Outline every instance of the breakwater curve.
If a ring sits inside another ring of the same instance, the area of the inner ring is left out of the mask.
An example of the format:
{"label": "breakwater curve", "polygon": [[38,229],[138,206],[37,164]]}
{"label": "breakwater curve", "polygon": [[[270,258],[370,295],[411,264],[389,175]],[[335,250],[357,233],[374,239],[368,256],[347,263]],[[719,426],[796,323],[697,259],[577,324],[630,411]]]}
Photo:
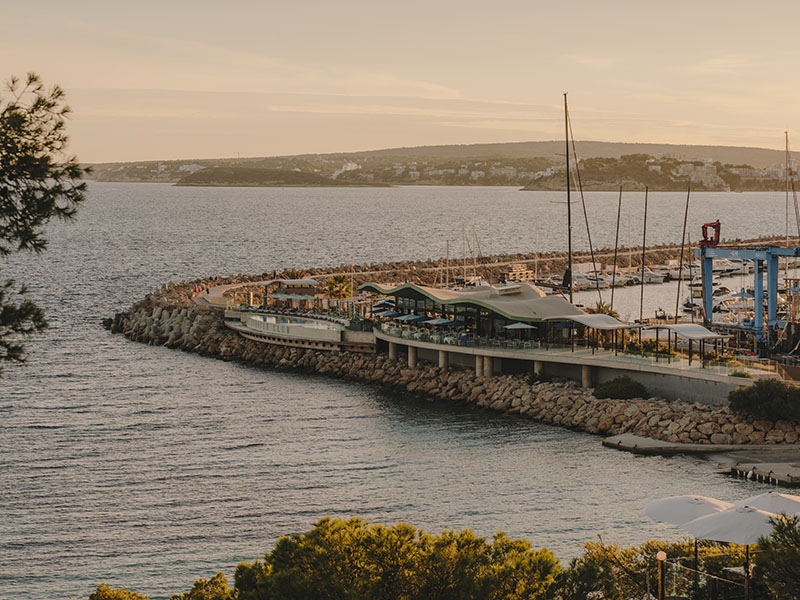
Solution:
{"label": "breakwater curve", "polygon": [[585,388],[572,381],[537,381],[523,374],[479,375],[474,369],[444,367],[420,360],[411,368],[406,362],[390,359],[387,354],[322,350],[273,344],[244,338],[225,324],[224,311],[192,302],[193,290],[221,283],[234,283],[234,279],[166,284],[158,293],[151,294],[128,309],[104,321],[104,327],[133,341],[181,350],[220,360],[237,361],[258,367],[320,375],[374,384],[438,402],[463,402],[548,424],[605,436],[628,433],[674,443],[757,445],[795,444],[800,437],[800,423],[760,420],[735,414],[727,407],[653,397],[628,400],[601,399],[594,397],[592,388]]}

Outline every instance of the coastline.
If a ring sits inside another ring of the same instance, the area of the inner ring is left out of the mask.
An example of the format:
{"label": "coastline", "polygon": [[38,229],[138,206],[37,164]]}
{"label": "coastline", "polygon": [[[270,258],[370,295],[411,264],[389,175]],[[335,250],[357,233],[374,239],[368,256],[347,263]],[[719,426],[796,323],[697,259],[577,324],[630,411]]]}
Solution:
{"label": "coastline", "polygon": [[193,286],[210,286],[209,279],[193,282],[165,285],[159,293],[152,294],[102,324],[113,333],[121,333],[130,340],[197,353],[202,356],[280,370],[314,374],[378,385],[438,402],[463,402],[541,422],[601,436],[613,436],[627,433],[671,443],[753,446],[773,445],[777,448],[793,448],[800,438],[800,424],[783,421],[773,422],[734,415],[727,406],[712,406],[678,400],[670,401],[655,397],[626,400],[597,399],[590,388],[582,388],[576,382],[534,381],[523,375],[477,376],[473,369],[447,369],[420,361],[414,369],[385,355],[344,351],[335,352],[285,346],[247,340],[226,327],[222,310],[192,303]]}

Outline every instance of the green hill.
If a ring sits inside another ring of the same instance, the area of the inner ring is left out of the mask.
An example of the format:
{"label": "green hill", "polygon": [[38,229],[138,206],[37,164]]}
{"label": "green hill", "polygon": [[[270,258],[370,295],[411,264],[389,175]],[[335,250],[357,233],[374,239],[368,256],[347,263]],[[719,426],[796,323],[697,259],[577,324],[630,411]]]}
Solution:
{"label": "green hill", "polygon": [[256,187],[313,186],[343,186],[354,185],[351,183],[338,181],[324,177],[317,173],[302,172],[290,170],[269,169],[246,167],[212,167],[188,175],[179,180],[175,185],[182,186],[248,186]]}

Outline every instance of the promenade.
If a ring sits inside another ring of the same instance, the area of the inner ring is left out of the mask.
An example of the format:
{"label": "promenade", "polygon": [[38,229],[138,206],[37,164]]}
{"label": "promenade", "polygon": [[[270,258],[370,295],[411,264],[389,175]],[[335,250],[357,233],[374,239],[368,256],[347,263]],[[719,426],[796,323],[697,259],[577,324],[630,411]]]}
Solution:
{"label": "promenade", "polygon": [[[700,360],[689,362],[686,358],[676,357],[668,358],[619,353],[600,348],[596,349],[579,346],[533,345],[529,347],[509,347],[472,344],[462,345],[453,342],[453,336],[436,341],[429,339],[413,339],[405,328],[394,327],[388,324],[374,330],[375,339],[385,344],[390,359],[400,360],[402,352],[411,368],[421,359],[429,360],[444,368],[454,365],[474,368],[477,375],[487,377],[509,371],[525,371],[577,380],[585,387],[590,387],[622,375],[627,375],[641,382],[656,395],[669,399],[680,399],[708,404],[726,404],[729,391],[747,383],[751,380],[730,376],[731,369],[723,366],[703,366]],[[765,371],[765,376],[775,376]]]}

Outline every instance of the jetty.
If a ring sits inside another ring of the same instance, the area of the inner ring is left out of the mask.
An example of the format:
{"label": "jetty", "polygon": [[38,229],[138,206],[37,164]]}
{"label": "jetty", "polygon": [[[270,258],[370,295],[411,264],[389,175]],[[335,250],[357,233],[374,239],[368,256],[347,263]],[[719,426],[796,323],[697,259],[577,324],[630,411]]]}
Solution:
{"label": "jetty", "polygon": [[[588,389],[623,374],[658,392],[661,397],[710,404],[726,404],[729,391],[752,382],[739,376],[744,367],[751,378],[780,377],[773,365],[744,356],[732,367],[707,360],[706,347],[717,348],[723,337],[699,325],[659,324],[641,334],[646,324],[621,322],[609,315],[588,314],[559,295],[548,295],[534,285],[523,282],[497,286],[483,285],[455,290],[406,283],[389,287],[372,281],[360,284],[360,297],[345,301],[330,298],[315,279],[294,280],[277,278],[211,287],[193,296],[195,304],[223,309],[226,326],[251,340],[297,347],[382,353],[413,368],[424,360],[444,368],[472,368],[480,378],[513,372],[572,379]],[[625,340],[636,334],[667,343],[667,351],[634,354],[627,349]],[[688,347],[688,356],[672,352],[672,348]]]}

